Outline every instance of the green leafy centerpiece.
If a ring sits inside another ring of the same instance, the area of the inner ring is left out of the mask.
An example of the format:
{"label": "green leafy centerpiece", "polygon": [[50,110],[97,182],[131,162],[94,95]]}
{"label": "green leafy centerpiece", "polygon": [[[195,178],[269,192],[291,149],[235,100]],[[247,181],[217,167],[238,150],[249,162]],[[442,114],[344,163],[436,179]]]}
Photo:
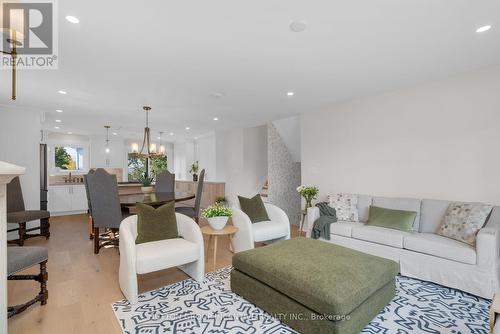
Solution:
{"label": "green leafy centerpiece", "polygon": [[221,203],[216,203],[208,207],[202,211],[202,216],[208,220],[210,226],[215,230],[220,230],[224,228],[227,223],[228,219],[232,216],[232,210],[229,208],[220,204]]}
{"label": "green leafy centerpiece", "polygon": [[152,184],[153,180],[153,177],[149,177],[145,172],[144,174],[142,174],[138,177],[138,181],[142,184],[141,189],[141,191],[145,194],[150,194],[153,190]]}

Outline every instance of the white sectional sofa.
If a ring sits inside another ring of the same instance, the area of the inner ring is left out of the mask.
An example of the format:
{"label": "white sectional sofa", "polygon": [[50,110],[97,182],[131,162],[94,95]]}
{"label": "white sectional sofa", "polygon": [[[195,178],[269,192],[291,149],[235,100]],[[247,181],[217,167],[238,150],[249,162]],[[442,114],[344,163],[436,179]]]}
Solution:
{"label": "white sectional sofa", "polygon": [[[476,247],[435,234],[446,211],[451,201],[422,199],[375,197],[364,195],[358,195],[358,203],[357,207],[360,222],[338,222],[331,225],[331,240],[321,239],[336,244],[378,256],[391,259],[399,263],[402,275],[429,281],[468,292],[472,294],[491,299],[495,293],[500,291],[499,249],[500,245],[500,207],[495,207],[485,225],[478,233]],[[368,219],[370,205],[394,209],[417,211],[417,216],[413,225],[413,232],[407,232],[364,224]],[[319,209],[314,207],[308,209],[308,219],[307,236],[310,236],[313,223],[319,216]]]}

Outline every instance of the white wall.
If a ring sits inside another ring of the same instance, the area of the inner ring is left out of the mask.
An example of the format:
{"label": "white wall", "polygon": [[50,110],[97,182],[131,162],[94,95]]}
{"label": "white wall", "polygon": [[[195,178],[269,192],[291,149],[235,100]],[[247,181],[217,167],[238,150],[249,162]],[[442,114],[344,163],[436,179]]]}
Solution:
{"label": "white wall", "polygon": [[198,137],[198,138],[195,142],[195,160],[199,160],[199,171],[205,168],[205,180],[210,181],[217,181],[217,165],[216,142],[216,136],[215,131],[206,135]]}
{"label": "white wall", "polygon": [[174,155],[174,171],[177,180],[192,180],[192,176],[189,172],[191,165],[195,160],[195,146],[194,142],[188,141],[184,142],[179,142],[174,143],[173,147]]}
{"label": "white wall", "polygon": [[281,139],[286,146],[294,162],[301,162],[301,138],[300,133],[301,129],[300,122],[300,116],[292,116],[294,117],[283,118],[285,119],[276,120],[272,122]]}
{"label": "white wall", "polygon": [[[26,209],[32,209],[36,210],[40,208],[40,171],[39,146],[41,139],[40,113],[34,112],[1,109],[0,112],[0,161],[3,161],[21,166],[26,168],[26,173],[20,177],[21,185]],[[39,226],[39,222],[30,222],[27,227]],[[17,238],[16,232],[11,232],[8,239]],[[9,228],[18,226],[17,225],[9,225]]]}
{"label": "white wall", "polygon": [[237,196],[240,195],[247,197],[252,196],[260,192],[261,188],[267,179],[267,125],[230,131],[225,133],[224,147],[225,165],[226,196],[229,202],[232,203],[237,200]]}
{"label": "white wall", "polygon": [[500,66],[470,73],[443,81],[349,102],[318,113],[307,113],[302,115],[302,172],[303,184],[319,185],[322,197],[331,192],[347,192],[379,195],[491,202],[500,205]]}

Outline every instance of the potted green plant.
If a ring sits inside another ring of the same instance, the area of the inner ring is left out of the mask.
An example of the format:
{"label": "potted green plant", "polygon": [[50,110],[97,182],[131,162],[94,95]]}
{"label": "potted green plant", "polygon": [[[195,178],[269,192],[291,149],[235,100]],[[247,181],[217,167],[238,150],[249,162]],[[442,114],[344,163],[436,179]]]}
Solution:
{"label": "potted green plant", "polygon": [[198,168],[199,170],[198,160],[191,165],[191,168],[189,172],[193,177],[193,181],[196,182],[198,181]]}
{"label": "potted green plant", "polygon": [[225,206],[216,203],[208,207],[202,211],[202,216],[206,218],[210,226],[215,230],[222,230],[225,226],[228,220],[232,215],[232,210]]}
{"label": "potted green plant", "polygon": [[153,180],[153,178],[146,175],[148,174],[145,173],[143,174],[142,174],[138,177],[138,181],[142,184],[141,189],[142,193],[146,194],[150,194],[153,190],[152,184]]}
{"label": "potted green plant", "polygon": [[319,189],[315,186],[309,186],[301,185],[297,188],[297,192],[304,198],[306,202],[305,209],[307,212],[307,208],[312,207],[312,200],[317,198],[318,192],[319,194]]}

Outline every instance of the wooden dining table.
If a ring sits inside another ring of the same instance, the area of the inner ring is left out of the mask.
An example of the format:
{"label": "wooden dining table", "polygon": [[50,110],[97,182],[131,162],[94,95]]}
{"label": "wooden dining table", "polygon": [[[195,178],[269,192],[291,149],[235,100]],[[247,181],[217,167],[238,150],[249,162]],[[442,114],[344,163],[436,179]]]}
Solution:
{"label": "wooden dining table", "polygon": [[173,201],[177,202],[186,201],[195,198],[195,194],[188,192],[153,192],[149,194],[138,193],[132,194],[127,194],[119,195],[119,199],[121,207],[132,207],[139,203],[145,204],[153,206],[159,206]]}

